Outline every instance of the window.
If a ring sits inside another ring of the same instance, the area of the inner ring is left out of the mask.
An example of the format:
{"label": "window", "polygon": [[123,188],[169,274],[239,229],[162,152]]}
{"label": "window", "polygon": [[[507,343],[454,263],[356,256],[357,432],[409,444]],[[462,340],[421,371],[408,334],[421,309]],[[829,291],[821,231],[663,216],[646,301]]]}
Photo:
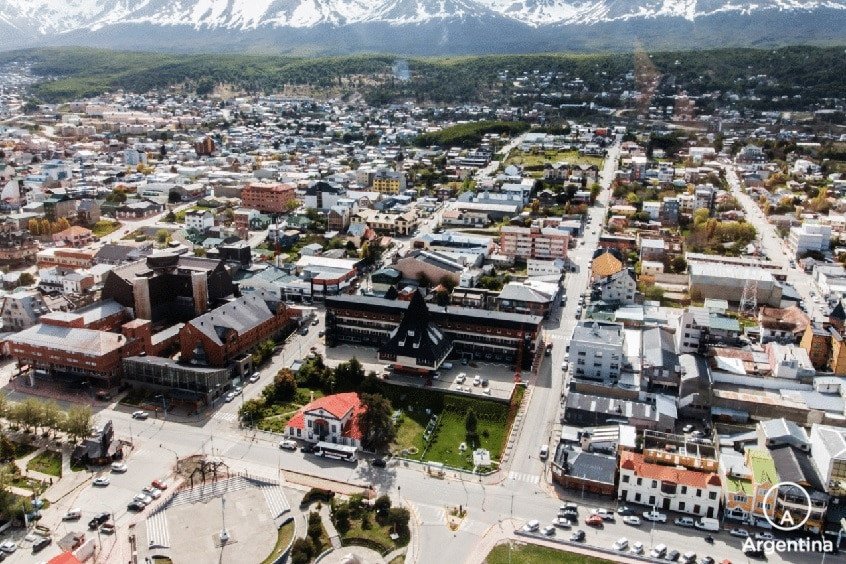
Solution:
{"label": "window", "polygon": [[642,478],[637,478],[637,482],[635,483],[639,486],[642,485]]}
{"label": "window", "polygon": [[310,429],[312,426],[312,420],[308,420],[307,425]]}
{"label": "window", "polygon": [[685,502],[679,502],[678,511],[683,512],[685,508]]}
{"label": "window", "polygon": [[623,475],[622,480],[625,483],[629,483],[630,479],[630,476],[628,475]]}
{"label": "window", "polygon": [[716,492],[712,492],[709,492],[708,496],[710,500],[715,500],[717,496]]}
{"label": "window", "polygon": [[656,480],[652,480],[651,487],[656,489],[658,484]]}
{"label": "window", "polygon": [[683,495],[687,493],[687,486],[681,486],[681,494],[683,494]]}
{"label": "window", "polygon": [[697,488],[696,493],[696,497],[701,497],[702,495],[702,490]]}

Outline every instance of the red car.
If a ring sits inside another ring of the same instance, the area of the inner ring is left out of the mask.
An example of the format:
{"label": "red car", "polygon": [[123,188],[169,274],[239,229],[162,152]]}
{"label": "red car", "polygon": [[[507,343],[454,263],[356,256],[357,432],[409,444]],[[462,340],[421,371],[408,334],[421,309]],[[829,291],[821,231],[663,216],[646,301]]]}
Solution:
{"label": "red car", "polygon": [[158,480],[154,480],[151,484],[154,488],[156,488],[160,490],[166,490],[167,488],[167,484],[163,482]]}
{"label": "red car", "polygon": [[601,516],[597,514],[593,514],[586,517],[585,522],[587,525],[597,527],[603,527],[603,520]]}

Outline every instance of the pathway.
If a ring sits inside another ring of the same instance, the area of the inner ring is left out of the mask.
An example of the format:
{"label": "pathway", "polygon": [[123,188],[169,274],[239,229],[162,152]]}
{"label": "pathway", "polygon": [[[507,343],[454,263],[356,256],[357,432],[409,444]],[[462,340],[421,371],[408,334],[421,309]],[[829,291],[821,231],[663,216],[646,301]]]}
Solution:
{"label": "pathway", "polygon": [[340,535],[331,520],[330,509],[330,504],[321,504],[321,507],[319,511],[323,525],[334,549],[338,549],[342,547]]}

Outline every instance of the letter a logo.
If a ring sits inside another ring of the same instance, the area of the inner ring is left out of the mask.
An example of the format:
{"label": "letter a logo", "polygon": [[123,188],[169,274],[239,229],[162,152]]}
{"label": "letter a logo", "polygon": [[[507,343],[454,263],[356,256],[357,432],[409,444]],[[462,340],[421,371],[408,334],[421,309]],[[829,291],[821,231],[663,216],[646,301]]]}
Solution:
{"label": "letter a logo", "polygon": [[791,512],[788,510],[783,513],[783,514],[780,520],[779,524],[784,527],[791,526],[795,526],[795,521],[792,516]]}

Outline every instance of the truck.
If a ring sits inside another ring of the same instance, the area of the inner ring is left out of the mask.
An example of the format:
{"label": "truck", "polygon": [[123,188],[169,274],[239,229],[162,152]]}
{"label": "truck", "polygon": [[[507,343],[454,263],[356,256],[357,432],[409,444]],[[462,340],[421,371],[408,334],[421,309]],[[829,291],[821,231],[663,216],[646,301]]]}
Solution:
{"label": "truck", "polygon": [[696,528],[702,530],[712,532],[716,532],[720,530],[720,524],[718,519],[714,518],[707,518],[703,517],[698,520],[695,525]]}

